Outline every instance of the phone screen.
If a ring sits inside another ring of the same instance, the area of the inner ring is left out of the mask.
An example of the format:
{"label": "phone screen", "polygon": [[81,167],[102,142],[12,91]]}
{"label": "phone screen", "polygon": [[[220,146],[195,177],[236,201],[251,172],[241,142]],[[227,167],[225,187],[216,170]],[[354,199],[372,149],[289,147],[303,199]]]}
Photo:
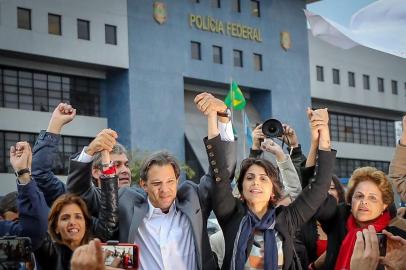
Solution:
{"label": "phone screen", "polygon": [[377,233],[378,242],[379,248],[379,255],[381,256],[385,256],[386,254],[387,239],[385,234],[381,233]]}
{"label": "phone screen", "polygon": [[5,262],[27,262],[31,261],[31,250],[32,252],[31,242],[28,237],[16,237],[14,238],[0,238],[0,262],[4,263]]}
{"label": "phone screen", "polygon": [[[387,238],[385,234],[381,233],[378,233],[376,234],[378,239],[379,253],[380,256],[385,256],[386,254],[387,242]],[[379,264],[377,268],[377,270],[385,270],[385,266],[381,264]]]}
{"label": "phone screen", "polygon": [[125,269],[138,269],[139,265],[139,249],[137,245],[133,244],[126,244],[110,245],[102,244],[102,247],[105,253],[105,265],[117,267]]}

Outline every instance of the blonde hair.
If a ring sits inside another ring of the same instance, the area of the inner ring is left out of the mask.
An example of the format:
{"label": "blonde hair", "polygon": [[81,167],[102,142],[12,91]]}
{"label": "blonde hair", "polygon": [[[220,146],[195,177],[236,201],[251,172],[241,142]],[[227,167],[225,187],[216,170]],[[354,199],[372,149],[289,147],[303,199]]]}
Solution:
{"label": "blonde hair", "polygon": [[354,171],[348,183],[348,189],[346,199],[347,199],[347,203],[351,203],[352,198],[355,190],[359,183],[367,181],[370,181],[374,183],[382,193],[382,200],[384,204],[389,205],[394,202],[394,194],[390,183],[388,178],[385,173],[373,167],[362,167],[355,170]]}

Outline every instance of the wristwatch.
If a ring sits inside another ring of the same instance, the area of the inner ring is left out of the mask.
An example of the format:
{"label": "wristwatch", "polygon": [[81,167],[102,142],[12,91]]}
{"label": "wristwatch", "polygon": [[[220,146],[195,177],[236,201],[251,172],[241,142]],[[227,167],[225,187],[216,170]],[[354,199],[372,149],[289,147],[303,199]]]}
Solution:
{"label": "wristwatch", "polygon": [[228,107],[224,112],[217,112],[217,115],[221,117],[226,117],[231,118],[231,111]]}
{"label": "wristwatch", "polygon": [[19,177],[25,174],[25,173],[29,173],[27,174],[31,175],[31,172],[29,168],[24,168],[26,169],[22,169],[15,172],[16,177]]}

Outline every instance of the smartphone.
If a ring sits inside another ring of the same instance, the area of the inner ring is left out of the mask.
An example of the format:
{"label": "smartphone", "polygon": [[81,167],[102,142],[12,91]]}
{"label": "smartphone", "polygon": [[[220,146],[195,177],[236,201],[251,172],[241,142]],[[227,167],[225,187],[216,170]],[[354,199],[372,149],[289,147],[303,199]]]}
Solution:
{"label": "smartphone", "polygon": [[384,256],[386,255],[387,239],[386,235],[382,233],[376,233],[378,240],[379,250],[379,254],[380,256]]}
{"label": "smartphone", "polygon": [[15,269],[16,265],[26,264],[32,263],[32,247],[30,238],[26,237],[6,236],[4,237],[0,237],[0,265],[5,268],[0,268],[1,269]]}
{"label": "smartphone", "polygon": [[[385,256],[386,254],[387,242],[387,238],[385,234],[381,233],[376,233],[378,239],[379,255],[381,256]],[[381,264],[379,264],[377,268],[377,270],[384,270],[385,268],[385,266]]]}
{"label": "smartphone", "polygon": [[31,255],[32,249],[31,242],[30,238],[26,237],[7,236],[0,238],[0,262],[14,261],[15,262],[29,262],[31,259]]}
{"label": "smartphone", "polygon": [[105,253],[105,266],[111,266],[113,262],[119,262],[119,266],[115,266],[123,269],[139,269],[139,246],[135,244],[123,243],[118,243],[118,241],[107,241],[107,243],[102,243],[102,247]]}

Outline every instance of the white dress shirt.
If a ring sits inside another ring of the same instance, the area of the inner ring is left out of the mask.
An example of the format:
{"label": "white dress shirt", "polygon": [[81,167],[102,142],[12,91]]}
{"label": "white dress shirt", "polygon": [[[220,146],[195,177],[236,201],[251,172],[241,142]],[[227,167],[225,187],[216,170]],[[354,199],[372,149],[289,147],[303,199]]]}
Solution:
{"label": "white dress shirt", "polygon": [[134,242],[140,246],[140,270],[160,269],[167,270],[193,270],[197,268],[194,239],[190,222],[182,212],[177,210],[174,202],[166,214],[162,212],[160,208],[155,208],[148,198],[148,203],[149,207],[147,215],[143,219],[136,233]]}

